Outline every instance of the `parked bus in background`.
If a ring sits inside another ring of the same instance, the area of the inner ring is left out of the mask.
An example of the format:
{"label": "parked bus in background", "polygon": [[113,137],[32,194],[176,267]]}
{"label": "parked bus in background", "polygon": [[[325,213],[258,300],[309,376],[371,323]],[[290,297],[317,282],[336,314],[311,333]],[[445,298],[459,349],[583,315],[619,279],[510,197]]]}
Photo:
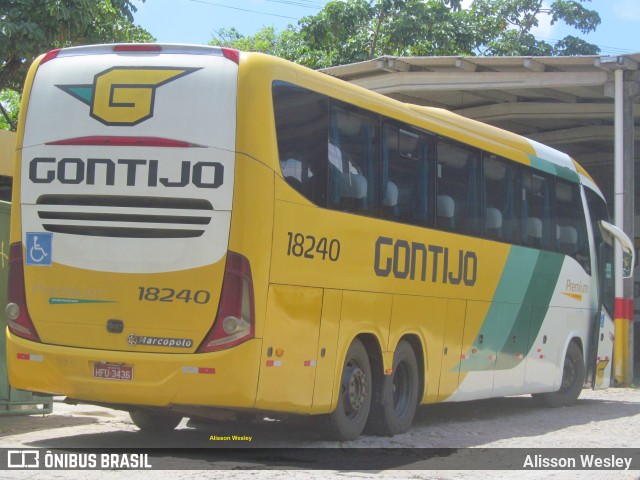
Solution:
{"label": "parked bus in background", "polygon": [[14,387],[68,396],[70,400],[127,409],[140,429],[172,430],[182,418],[274,412],[315,416],[331,438],[354,439],[364,431],[387,436],[409,429],[417,405],[528,393],[553,406],[575,402],[583,386],[607,387],[611,373],[613,274],[610,247],[616,238],[632,256],[630,239],[609,223],[604,197],[587,173],[566,155],[524,138],[438,109],[407,105],[274,57],[213,47],[169,45],[105,45],[54,50],[35,61],[26,80],[19,131],[11,231],[8,346],[10,381]]}

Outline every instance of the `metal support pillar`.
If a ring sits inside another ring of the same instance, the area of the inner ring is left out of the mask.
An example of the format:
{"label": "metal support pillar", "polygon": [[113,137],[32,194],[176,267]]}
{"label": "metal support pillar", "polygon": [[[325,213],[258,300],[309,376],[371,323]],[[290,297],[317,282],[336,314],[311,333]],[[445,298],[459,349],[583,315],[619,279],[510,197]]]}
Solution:
{"label": "metal support pillar", "polygon": [[[624,231],[624,158],[623,154],[624,148],[624,117],[623,113],[624,107],[624,71],[619,68],[614,70],[614,133],[614,224]],[[615,319],[614,360],[614,377],[617,385],[626,383],[628,368],[628,321],[624,318],[623,309],[624,289],[622,279],[622,253],[620,245],[616,243],[615,248],[615,290],[616,306],[614,314]]]}
{"label": "metal support pillar", "polygon": [[[634,238],[634,132],[633,99],[637,92],[636,82],[638,63],[624,56],[600,57],[595,64],[603,69],[612,71],[614,77],[613,92],[615,109],[614,116],[614,223],[626,233],[630,238]],[[633,302],[634,296],[633,279],[622,280],[622,254],[620,246],[615,244],[615,293],[616,299],[614,317],[615,328],[613,373],[616,384],[630,384],[633,380]]]}

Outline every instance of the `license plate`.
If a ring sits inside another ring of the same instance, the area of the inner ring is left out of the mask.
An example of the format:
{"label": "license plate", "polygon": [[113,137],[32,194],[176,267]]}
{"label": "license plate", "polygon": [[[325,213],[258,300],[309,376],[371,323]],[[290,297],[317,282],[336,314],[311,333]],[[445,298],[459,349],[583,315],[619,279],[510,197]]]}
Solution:
{"label": "license plate", "polygon": [[125,381],[133,381],[133,365],[100,363],[97,362],[93,364],[93,377],[95,378]]}

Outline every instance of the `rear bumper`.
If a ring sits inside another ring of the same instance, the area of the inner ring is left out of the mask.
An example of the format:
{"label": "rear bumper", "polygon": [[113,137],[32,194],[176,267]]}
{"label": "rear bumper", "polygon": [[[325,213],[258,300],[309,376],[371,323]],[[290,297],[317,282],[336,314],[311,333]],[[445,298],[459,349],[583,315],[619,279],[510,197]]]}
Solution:
{"label": "rear bumper", "polygon": [[[207,354],[169,354],[137,353],[88,349],[41,344],[13,336],[7,328],[7,358],[9,381],[14,388],[67,396],[82,401],[91,402],[144,405],[160,407],[179,404],[235,408],[250,408],[254,407],[260,364],[261,340],[255,339],[230,349]],[[98,362],[133,365],[133,380],[112,380],[93,378],[93,365]]]}

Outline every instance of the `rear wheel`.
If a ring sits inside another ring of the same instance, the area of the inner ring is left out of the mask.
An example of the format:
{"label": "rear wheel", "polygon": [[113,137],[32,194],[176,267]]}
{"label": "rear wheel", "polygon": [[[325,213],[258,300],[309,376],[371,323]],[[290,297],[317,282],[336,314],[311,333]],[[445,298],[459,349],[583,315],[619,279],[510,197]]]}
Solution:
{"label": "rear wheel", "polygon": [[129,412],[131,418],[134,423],[140,430],[150,432],[167,432],[175,429],[182,419],[182,417],[171,413],[160,412],[145,410],[137,410]]}
{"label": "rear wheel", "polygon": [[338,404],[334,412],[322,418],[322,423],[326,436],[332,439],[343,441],[356,439],[362,432],[368,419],[371,403],[372,381],[370,362],[365,347],[357,338],[350,346],[347,352],[342,372]]}
{"label": "rear wheel", "polygon": [[406,342],[402,341],[398,345],[394,354],[392,375],[384,377],[377,400],[373,404],[368,426],[373,434],[391,436],[406,432],[411,426],[418,402],[419,388],[418,368],[415,354],[412,347]]}
{"label": "rear wheel", "polygon": [[582,353],[578,345],[573,341],[568,347],[564,362],[562,382],[559,390],[555,392],[536,394],[532,396],[540,403],[546,406],[555,407],[567,406],[575,403],[582,389],[585,379],[585,367]]}

